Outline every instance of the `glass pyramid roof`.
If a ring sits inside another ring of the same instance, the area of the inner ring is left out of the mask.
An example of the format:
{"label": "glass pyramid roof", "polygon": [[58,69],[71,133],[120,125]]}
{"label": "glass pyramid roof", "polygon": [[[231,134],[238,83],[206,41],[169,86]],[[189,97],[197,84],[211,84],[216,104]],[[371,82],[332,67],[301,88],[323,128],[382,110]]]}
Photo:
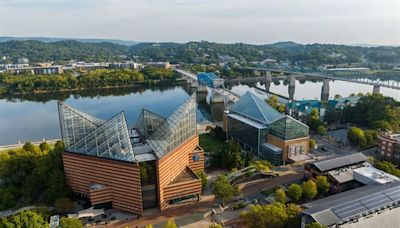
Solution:
{"label": "glass pyramid roof", "polygon": [[153,150],[159,159],[167,154],[180,145],[196,133],[196,98],[194,94],[187,100],[167,119],[148,137],[147,142]]}
{"label": "glass pyramid roof", "polygon": [[284,117],[284,115],[280,113],[264,101],[255,95],[250,92],[246,92],[230,109],[230,111],[238,114],[253,120],[260,122],[264,124],[269,124],[279,119]]}
{"label": "glass pyramid roof", "polygon": [[71,152],[93,156],[112,159],[130,162],[134,162],[135,160],[134,152],[131,143],[124,113],[122,112],[117,115],[111,119],[95,129],[89,133],[72,145],[65,150]]}
{"label": "glass pyramid roof", "polygon": [[135,128],[139,130],[139,131],[145,139],[146,139],[167,119],[150,111],[145,109],[143,109],[139,116],[138,120],[135,124]]}
{"label": "glass pyramid roof", "polygon": [[59,114],[61,131],[64,144],[66,148],[78,141],[78,140],[104,123],[105,121],[99,119],[77,110],[66,105],[58,101],[58,110]]}

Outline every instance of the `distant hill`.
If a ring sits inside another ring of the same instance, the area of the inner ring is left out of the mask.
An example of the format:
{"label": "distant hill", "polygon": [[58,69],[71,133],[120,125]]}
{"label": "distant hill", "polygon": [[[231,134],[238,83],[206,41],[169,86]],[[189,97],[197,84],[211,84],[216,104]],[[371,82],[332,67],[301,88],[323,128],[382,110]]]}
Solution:
{"label": "distant hill", "polygon": [[[172,63],[186,62],[191,63],[216,63],[228,61],[231,62],[248,62],[261,61],[267,58],[282,60],[287,60],[305,67],[315,68],[322,64],[348,64],[357,63],[368,64],[372,63],[395,64],[400,64],[400,47],[381,46],[379,47],[365,47],[344,45],[326,44],[300,44],[292,42],[281,42],[273,44],[261,45],[243,44],[245,43],[224,44],[220,43],[203,41],[199,42],[177,43],[170,42],[160,43],[137,43],[129,46],[127,42],[123,45],[108,40],[100,39],[79,39],[63,40],[59,41],[60,38],[41,38],[47,41],[29,40],[15,40],[5,41],[10,38],[3,38],[0,41],[0,63],[7,62],[5,63],[14,62],[19,58],[27,58],[32,62],[56,61],[57,62],[68,61],[72,59],[84,61],[116,61],[132,59],[144,61],[168,61]],[[28,38],[18,38],[21,39],[30,39]]]}
{"label": "distant hill", "polygon": [[67,41],[72,40],[85,43],[101,43],[106,42],[122,45],[129,46],[135,45],[141,42],[123,40],[111,39],[101,39],[81,38],[63,38],[43,37],[0,37],[0,42],[15,41],[23,41],[34,40],[43,42],[48,43],[62,41]]}

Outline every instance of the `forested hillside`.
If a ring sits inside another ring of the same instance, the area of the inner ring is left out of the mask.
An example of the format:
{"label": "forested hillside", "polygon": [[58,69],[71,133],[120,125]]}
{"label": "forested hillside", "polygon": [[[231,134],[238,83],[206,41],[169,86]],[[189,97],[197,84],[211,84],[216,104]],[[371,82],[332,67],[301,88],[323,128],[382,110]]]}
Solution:
{"label": "forested hillside", "polygon": [[314,44],[304,45],[291,42],[284,42],[266,45],[253,45],[240,43],[232,44],[223,44],[203,41],[199,42],[191,42],[182,44],[178,43],[141,43],[136,45],[128,46],[120,45],[106,42],[100,43],[86,43],[75,41],[62,41],[45,43],[43,42],[29,40],[31,41],[10,41],[0,43],[0,57],[6,56],[7,58],[2,62],[12,62],[19,58],[28,58],[31,62],[54,61],[68,61],[72,59],[84,61],[110,61],[126,59],[138,59],[144,61],[168,61],[174,63],[180,62],[203,63],[212,63],[228,61],[235,62],[242,62],[261,61],[267,58],[281,60],[287,60],[301,65],[314,67],[323,64],[361,63],[366,65],[379,63],[390,64],[400,64],[400,47],[360,47],[340,45],[324,44]]}

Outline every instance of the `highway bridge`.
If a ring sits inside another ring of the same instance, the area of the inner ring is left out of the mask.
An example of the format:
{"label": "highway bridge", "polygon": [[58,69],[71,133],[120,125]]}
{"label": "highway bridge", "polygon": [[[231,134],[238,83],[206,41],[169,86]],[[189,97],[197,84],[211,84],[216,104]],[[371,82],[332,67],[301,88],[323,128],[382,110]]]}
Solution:
{"label": "highway bridge", "polygon": [[[292,70],[282,69],[276,69],[265,67],[244,67],[240,69],[243,69],[257,71],[263,71],[271,73],[272,72],[291,75],[299,75],[317,78],[324,79],[334,80],[345,81],[363,84],[370,85],[374,86],[374,92],[379,92],[379,88],[382,87],[400,90],[400,81],[380,80],[382,79],[377,78],[372,75],[366,73],[362,70],[345,70],[345,68],[341,71],[326,70],[322,72],[304,72]],[[347,76],[338,76],[337,73],[339,72],[345,72],[351,74]]]}

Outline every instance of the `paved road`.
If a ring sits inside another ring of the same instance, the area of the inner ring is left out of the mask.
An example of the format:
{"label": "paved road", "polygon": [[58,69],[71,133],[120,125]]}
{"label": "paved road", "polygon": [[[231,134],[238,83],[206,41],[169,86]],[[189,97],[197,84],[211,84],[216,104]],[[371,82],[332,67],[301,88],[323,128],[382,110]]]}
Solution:
{"label": "paved road", "polygon": [[246,197],[258,194],[261,190],[266,189],[272,188],[279,185],[282,185],[297,181],[297,180],[301,179],[304,175],[304,174],[305,173],[301,172],[300,173],[292,174],[288,174],[284,176],[277,177],[265,179],[264,181],[259,181],[241,186],[240,187],[242,191],[243,196]]}
{"label": "paved road", "polygon": [[[123,221],[112,225],[120,228],[131,227],[135,228],[137,227],[143,227],[149,224],[155,224],[155,227],[162,226],[163,223],[172,217],[180,226],[190,227],[194,224],[201,224],[207,222],[204,218],[204,214],[211,211],[214,204],[214,197],[206,197],[206,200],[193,204],[181,206],[182,207],[171,208],[160,214],[159,213],[147,216],[137,219],[129,221]],[[294,174],[290,174],[283,176],[273,178],[269,178],[242,184],[240,187],[242,191],[244,197],[251,198],[255,198],[260,190],[274,187],[281,184],[285,184],[293,182],[303,177],[303,173],[298,173]]]}

